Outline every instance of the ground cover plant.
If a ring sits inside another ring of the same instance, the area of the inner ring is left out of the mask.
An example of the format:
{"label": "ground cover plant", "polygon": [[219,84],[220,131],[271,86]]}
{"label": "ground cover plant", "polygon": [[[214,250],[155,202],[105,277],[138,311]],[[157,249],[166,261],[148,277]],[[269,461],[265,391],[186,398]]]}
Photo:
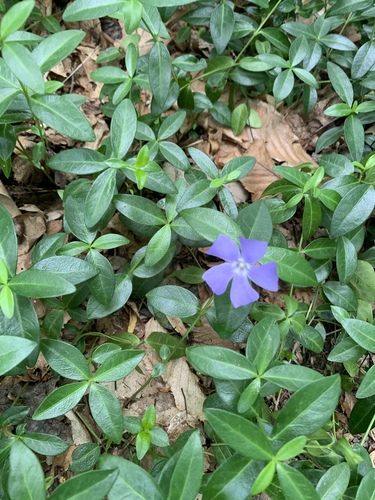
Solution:
{"label": "ground cover plant", "polygon": [[[274,499],[374,499],[375,354],[375,253],[374,236],[375,8],[373,0],[184,1],[170,0],[76,0],[69,2],[0,1],[0,377],[0,499],[196,499],[246,499],[262,495]],[[38,206],[43,192],[49,192],[49,219],[21,212],[7,194],[21,177],[20,166],[27,168],[28,178],[19,182]],[[319,122],[302,147],[289,140],[287,113],[307,123]],[[270,116],[281,124],[283,144],[272,155],[271,148],[279,129],[271,127]],[[223,154],[219,147],[228,138],[241,149],[239,154]],[[248,189],[245,198],[237,194],[240,184]],[[34,234],[41,218],[44,225],[39,235]],[[94,51],[86,40],[89,35],[95,42]],[[165,402],[176,407],[172,414]]]}

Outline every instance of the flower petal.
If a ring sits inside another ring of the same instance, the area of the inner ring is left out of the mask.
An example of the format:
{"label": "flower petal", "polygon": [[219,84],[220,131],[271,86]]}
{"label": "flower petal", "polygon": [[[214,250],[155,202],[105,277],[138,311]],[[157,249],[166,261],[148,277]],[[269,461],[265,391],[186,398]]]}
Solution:
{"label": "flower petal", "polygon": [[207,271],[202,275],[203,280],[207,283],[215,294],[219,295],[225,292],[229,283],[233,276],[233,271],[231,263],[225,263],[217,266],[213,267]]}
{"label": "flower petal", "polygon": [[211,247],[206,253],[213,256],[217,257],[226,261],[231,262],[238,260],[240,257],[240,252],[238,247],[234,240],[225,235],[220,234]]}
{"label": "flower petal", "polygon": [[240,236],[239,241],[240,239],[241,250],[242,256],[245,261],[250,264],[257,262],[264,256],[267,250],[268,245],[266,242],[252,239],[247,239]]}
{"label": "flower petal", "polygon": [[235,308],[249,304],[258,300],[259,296],[258,292],[253,289],[250,284],[246,276],[241,276],[236,274],[233,276],[233,280],[230,293],[230,298],[232,303]]}
{"label": "flower petal", "polygon": [[270,262],[264,265],[254,266],[251,267],[248,274],[250,278],[254,283],[263,288],[272,291],[278,291],[278,285],[277,266],[276,262]]}

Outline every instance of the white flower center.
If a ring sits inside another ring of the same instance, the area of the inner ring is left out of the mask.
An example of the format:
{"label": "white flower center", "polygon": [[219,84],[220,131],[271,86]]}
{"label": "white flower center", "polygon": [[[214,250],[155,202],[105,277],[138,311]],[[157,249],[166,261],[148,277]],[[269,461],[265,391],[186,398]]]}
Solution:
{"label": "white flower center", "polygon": [[251,266],[242,258],[237,259],[239,260],[233,262],[232,265],[233,272],[241,276],[247,276]]}

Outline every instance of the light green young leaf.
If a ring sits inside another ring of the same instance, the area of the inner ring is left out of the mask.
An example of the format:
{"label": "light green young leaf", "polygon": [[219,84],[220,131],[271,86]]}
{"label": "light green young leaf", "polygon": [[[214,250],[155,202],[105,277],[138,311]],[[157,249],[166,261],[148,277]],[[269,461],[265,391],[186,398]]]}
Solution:
{"label": "light green young leaf", "polygon": [[20,29],[24,24],[27,20],[35,4],[35,0],[25,0],[12,5],[5,13],[1,20],[0,27],[0,36],[3,40],[9,35]]}

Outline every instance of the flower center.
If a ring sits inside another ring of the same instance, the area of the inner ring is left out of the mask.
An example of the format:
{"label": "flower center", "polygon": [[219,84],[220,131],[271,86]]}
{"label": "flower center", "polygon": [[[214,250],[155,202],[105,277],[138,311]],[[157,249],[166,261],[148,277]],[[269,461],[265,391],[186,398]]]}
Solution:
{"label": "flower center", "polygon": [[239,260],[233,262],[232,265],[233,272],[241,276],[247,276],[251,266],[242,258],[237,259]]}

